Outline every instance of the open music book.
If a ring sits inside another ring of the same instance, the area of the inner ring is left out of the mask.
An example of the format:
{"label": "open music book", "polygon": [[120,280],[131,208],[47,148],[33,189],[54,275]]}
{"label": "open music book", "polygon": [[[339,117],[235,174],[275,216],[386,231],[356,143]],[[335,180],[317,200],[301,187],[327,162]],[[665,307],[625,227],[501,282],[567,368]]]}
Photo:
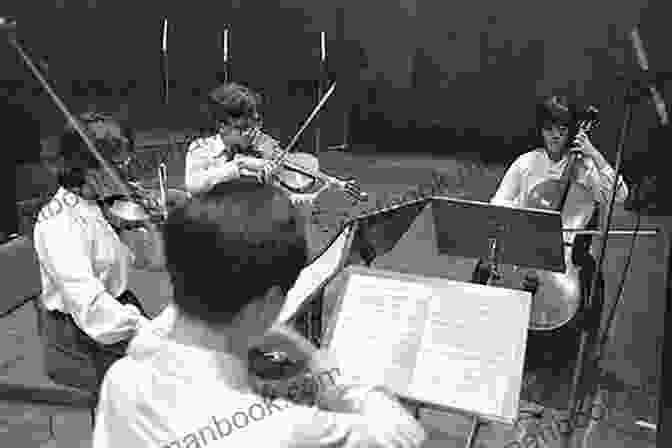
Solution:
{"label": "open music book", "polygon": [[335,312],[328,324],[324,343],[334,355],[348,380],[369,384],[384,384],[400,396],[415,401],[512,425],[517,418],[531,301],[529,292],[508,289],[366,268],[358,266],[347,267],[345,285],[339,296]]}

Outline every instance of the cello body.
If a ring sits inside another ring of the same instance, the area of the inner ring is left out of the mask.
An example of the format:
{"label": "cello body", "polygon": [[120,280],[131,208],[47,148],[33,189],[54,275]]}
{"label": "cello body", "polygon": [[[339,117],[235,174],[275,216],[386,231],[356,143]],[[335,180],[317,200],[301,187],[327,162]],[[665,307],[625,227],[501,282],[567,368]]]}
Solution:
{"label": "cello body", "polygon": [[[494,284],[516,289],[520,289],[533,278],[535,284],[533,288],[524,288],[533,293],[529,328],[534,331],[552,331],[564,326],[574,319],[582,304],[583,298],[579,273],[580,267],[573,264],[572,251],[576,233],[563,231],[564,252],[566,271],[561,273],[510,266],[502,267],[500,276],[496,279]],[[530,190],[521,206],[527,208],[559,211],[561,215],[563,229],[584,229],[591,219],[596,209],[596,203],[593,195],[588,186],[588,174],[592,160],[583,157],[581,153],[570,154],[560,179],[547,179],[540,182]],[[589,107],[585,113],[586,118],[580,121],[574,136],[581,132],[586,133],[598,124],[597,109]]]}
{"label": "cello body", "polygon": [[[511,266],[500,266],[501,278],[495,281],[494,285],[520,289],[526,277],[535,276],[539,283],[533,292],[529,325],[529,329],[535,331],[552,331],[564,326],[574,318],[579,310],[583,299],[579,274],[580,268],[573,263],[572,250],[575,233],[564,232],[563,237],[566,272],[562,273]],[[587,207],[586,204],[594,204],[591,192],[581,184],[573,183],[568,191],[565,206],[562,212],[562,220],[563,228],[579,229],[584,228],[591,218],[595,210],[595,206]],[[549,209],[548,204],[561,195],[557,192],[563,187],[560,180],[551,179],[541,182],[531,192],[525,206],[528,208]]]}

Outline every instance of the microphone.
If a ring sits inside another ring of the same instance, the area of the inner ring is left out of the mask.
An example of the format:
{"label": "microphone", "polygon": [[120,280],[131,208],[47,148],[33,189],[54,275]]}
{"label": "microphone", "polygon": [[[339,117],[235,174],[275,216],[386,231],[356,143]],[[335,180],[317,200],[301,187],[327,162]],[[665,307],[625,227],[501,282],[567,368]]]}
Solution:
{"label": "microphone", "polygon": [[8,31],[16,29],[16,20],[10,18],[4,17],[0,17],[0,31]]}
{"label": "microphone", "polygon": [[[654,83],[648,83],[648,89],[657,112],[661,126],[665,126],[669,124],[669,117],[668,117],[666,105],[662,96],[656,87]],[[649,69],[648,60],[640,37],[636,26],[630,33],[630,38],[632,42],[640,68],[646,73]]]}

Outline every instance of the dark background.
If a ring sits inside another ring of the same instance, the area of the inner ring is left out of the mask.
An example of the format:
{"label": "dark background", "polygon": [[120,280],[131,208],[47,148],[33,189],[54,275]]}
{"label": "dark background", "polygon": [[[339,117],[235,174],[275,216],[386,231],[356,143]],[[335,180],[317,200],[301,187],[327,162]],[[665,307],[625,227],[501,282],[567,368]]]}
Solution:
{"label": "dark background", "polygon": [[[314,81],[319,75],[319,33],[327,32],[330,75],[340,84],[319,121],[324,130],[323,144],[342,143],[342,113],[349,109],[353,143],[374,143],[378,151],[418,151],[445,154],[469,153],[487,161],[508,161],[529,146],[534,103],[541,94],[564,93],[577,96],[584,103],[599,107],[603,124],[593,132],[595,143],[613,161],[623,107],[621,73],[630,73],[637,65],[626,34],[637,23],[654,70],[670,69],[664,48],[669,39],[664,9],[644,0],[626,2],[569,0],[561,2],[473,0],[459,3],[430,0],[379,0],[330,2],[326,0],[255,0],[219,2],[132,2],[128,0],[6,0],[0,14],[17,16],[21,40],[34,58],[44,62],[58,93],[75,112],[93,103],[126,116],[136,128],[179,128],[204,124],[198,107],[199,93],[214,85],[217,71],[222,69],[221,30],[230,28],[231,77],[261,91],[266,97],[265,117],[268,128],[282,139],[290,139],[315,103]],[[0,80],[6,80],[4,94],[39,120],[42,136],[51,134],[62,126],[63,118],[5,42],[0,45]],[[648,130],[657,124],[653,106],[644,103],[636,106],[632,132],[626,150],[626,174],[631,178],[642,172],[644,160],[661,157],[662,148],[648,146]],[[169,107],[162,105],[160,60],[162,17],[169,19],[168,49],[171,84]]]}

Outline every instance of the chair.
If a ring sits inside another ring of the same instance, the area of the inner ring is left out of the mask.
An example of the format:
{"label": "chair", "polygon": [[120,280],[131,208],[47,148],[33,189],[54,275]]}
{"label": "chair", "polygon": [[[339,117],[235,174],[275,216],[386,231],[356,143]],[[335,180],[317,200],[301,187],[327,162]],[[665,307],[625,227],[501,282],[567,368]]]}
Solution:
{"label": "chair", "polygon": [[[8,316],[26,304],[32,301],[37,317],[37,329],[41,339],[44,335],[44,323],[42,317],[42,307],[39,298],[41,291],[41,283],[39,265],[32,241],[24,236],[20,237],[0,246],[0,269],[3,273],[3,290],[0,296],[0,318]],[[52,382],[34,385],[0,381],[0,400],[29,403],[37,403],[78,408],[87,408],[91,410],[92,422],[95,416],[96,396],[89,391]],[[49,415],[50,428],[53,428],[53,415]],[[46,355],[48,342],[43,340]]]}

